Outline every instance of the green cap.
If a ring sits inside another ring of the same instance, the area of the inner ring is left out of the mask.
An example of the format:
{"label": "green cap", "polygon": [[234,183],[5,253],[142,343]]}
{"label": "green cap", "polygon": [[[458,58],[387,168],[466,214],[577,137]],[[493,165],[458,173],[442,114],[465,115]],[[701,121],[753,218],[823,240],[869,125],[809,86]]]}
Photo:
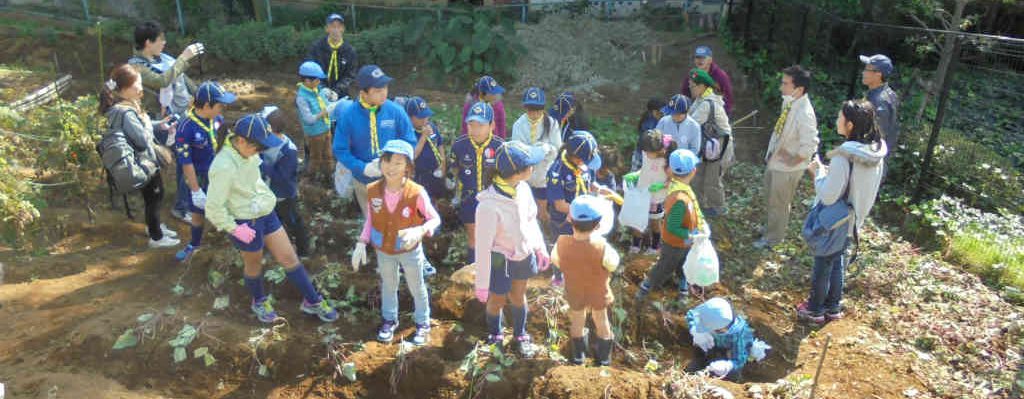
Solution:
{"label": "green cap", "polygon": [[716,84],[714,80],[707,72],[699,68],[695,68],[690,71],[690,80],[694,82],[699,84],[703,84],[709,86],[713,86]]}

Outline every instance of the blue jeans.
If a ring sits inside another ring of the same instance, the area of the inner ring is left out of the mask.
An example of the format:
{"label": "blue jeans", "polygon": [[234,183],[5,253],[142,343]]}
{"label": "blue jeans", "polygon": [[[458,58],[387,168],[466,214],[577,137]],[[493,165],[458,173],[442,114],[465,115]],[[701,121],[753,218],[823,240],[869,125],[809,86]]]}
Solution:
{"label": "blue jeans", "polygon": [[190,190],[185,181],[183,174],[182,165],[178,162],[176,162],[176,179],[177,187],[173,209],[184,214],[188,213],[190,204]]}
{"label": "blue jeans", "polygon": [[378,270],[381,276],[381,309],[383,319],[397,322],[398,314],[398,301],[399,267],[401,267],[408,287],[414,302],[414,321],[418,324],[424,324],[429,323],[430,316],[429,301],[429,292],[423,278],[423,268],[426,263],[426,259],[420,244],[414,250],[404,253],[392,255],[377,250]]}
{"label": "blue jeans", "polygon": [[820,315],[827,311],[839,311],[844,284],[845,264],[845,249],[833,255],[814,258],[814,266],[811,279],[811,288],[808,303],[808,310],[816,315]]}

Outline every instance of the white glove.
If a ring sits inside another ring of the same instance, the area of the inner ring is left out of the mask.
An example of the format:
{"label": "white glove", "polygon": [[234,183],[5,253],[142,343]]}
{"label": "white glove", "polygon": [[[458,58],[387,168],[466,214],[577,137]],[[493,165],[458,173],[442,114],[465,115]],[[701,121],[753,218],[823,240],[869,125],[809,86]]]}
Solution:
{"label": "white glove", "polygon": [[398,237],[402,242],[402,250],[411,250],[418,245],[426,233],[426,229],[422,226],[417,226],[401,230],[398,233]]}
{"label": "white glove", "polygon": [[179,58],[184,58],[186,61],[204,53],[205,51],[205,46],[201,43],[195,43],[186,47],[182,53]]}
{"label": "white glove", "polygon": [[366,177],[373,178],[378,178],[382,176],[382,173],[379,166],[379,158],[371,162],[366,164],[363,173]]}
{"label": "white glove", "polygon": [[693,344],[701,349],[706,353],[710,351],[714,346],[714,339],[712,335],[707,333],[696,333],[691,329],[691,334],[693,337]]}
{"label": "white glove", "polygon": [[770,350],[772,347],[767,344],[763,341],[759,339],[755,339],[752,344],[750,352],[750,357],[752,357],[755,362],[759,362],[765,358],[767,350]]}
{"label": "white glove", "polygon": [[362,242],[358,242],[352,254],[351,260],[351,264],[354,271],[358,271],[360,266],[365,265],[367,262],[366,244]]}
{"label": "white glove", "polygon": [[330,102],[334,102],[338,100],[338,94],[334,91],[328,88],[323,88],[321,90],[324,95]]}
{"label": "white glove", "polygon": [[457,186],[457,184],[454,178],[449,178],[445,180],[446,188],[449,190],[454,190]]}
{"label": "white glove", "polygon": [[204,191],[200,189],[201,190],[193,191],[191,192],[191,196],[192,204],[196,207],[200,209],[205,209],[207,197]]}
{"label": "white glove", "polygon": [[710,365],[706,368],[708,372],[712,374],[713,376],[721,378],[727,376],[732,369],[733,365],[731,361],[725,360],[718,360],[710,363]]}

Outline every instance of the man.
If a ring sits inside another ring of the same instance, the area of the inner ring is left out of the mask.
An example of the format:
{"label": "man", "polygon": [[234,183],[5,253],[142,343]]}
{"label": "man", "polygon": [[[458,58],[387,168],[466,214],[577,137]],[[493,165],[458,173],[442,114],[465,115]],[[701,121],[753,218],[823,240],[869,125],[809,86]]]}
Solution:
{"label": "man", "polygon": [[817,150],[819,141],[816,117],[808,92],[811,76],[810,72],[797,64],[783,70],[782,80],[779,88],[783,98],[782,109],[774,129],[765,158],[767,165],[764,178],[767,200],[763,236],[753,244],[757,248],[770,248],[783,241],[789,220],[791,204],[799,183],[809,162]]}
{"label": "man", "polygon": [[[860,60],[865,66],[862,72],[862,82],[868,89],[864,97],[875,107],[877,124],[882,133],[890,155],[896,151],[900,132],[900,127],[898,117],[898,111],[900,103],[898,96],[888,84],[888,79],[894,71],[893,63],[886,55],[877,54],[870,56],[860,56]],[[888,165],[888,158],[885,164]]]}
{"label": "man", "polygon": [[317,62],[326,73],[327,78],[323,83],[340,98],[349,96],[349,87],[355,78],[357,63],[357,54],[354,47],[344,41],[345,23],[343,16],[339,14],[332,14],[327,17],[325,29],[326,35],[312,44],[305,59]]}
{"label": "man", "polygon": [[[694,56],[695,66],[707,72],[718,85],[721,92],[724,98],[724,107],[727,113],[731,115],[733,103],[733,95],[731,81],[728,74],[713,61],[711,48],[705,45],[701,45],[696,48]],[[690,94],[689,73],[682,84],[681,93],[689,98],[695,98]]]}
{"label": "man", "polygon": [[366,185],[382,177],[379,162],[379,157],[384,144],[391,140],[401,139],[415,146],[418,141],[410,119],[402,107],[387,99],[388,86],[392,79],[378,65],[367,65],[360,68],[356,80],[359,89],[357,101],[338,112],[333,141],[333,152],[337,161],[342,163],[354,176],[353,189],[364,218],[367,214],[367,196]]}

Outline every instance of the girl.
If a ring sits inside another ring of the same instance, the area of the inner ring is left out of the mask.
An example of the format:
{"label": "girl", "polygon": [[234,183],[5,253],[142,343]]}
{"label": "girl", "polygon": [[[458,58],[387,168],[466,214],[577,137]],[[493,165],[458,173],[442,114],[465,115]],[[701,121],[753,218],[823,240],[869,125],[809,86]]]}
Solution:
{"label": "girl", "polygon": [[[814,178],[817,201],[830,205],[844,198],[852,205],[856,218],[856,223],[851,225],[851,234],[861,227],[874,204],[882,176],[884,160],[888,150],[875,120],[875,111],[871,103],[864,100],[849,100],[844,102],[836,120],[837,133],[847,139],[844,143],[826,155],[831,161],[829,166],[822,165],[816,157],[807,168]],[[841,305],[846,263],[845,249],[829,256],[815,256],[812,274],[810,294],[807,301],[800,304],[797,309],[798,318],[818,324],[844,317]]]}
{"label": "girl", "polygon": [[366,244],[370,242],[376,250],[381,278],[382,317],[383,321],[378,330],[378,342],[390,343],[398,324],[398,303],[399,267],[403,272],[415,306],[414,318],[417,329],[411,341],[416,345],[424,345],[428,342],[430,327],[430,316],[428,290],[424,278],[424,268],[427,263],[421,243],[423,237],[432,233],[440,224],[440,219],[425,189],[410,179],[413,170],[414,148],[403,140],[390,140],[382,150],[381,163],[383,178],[367,185],[369,212],[360,237],[352,256],[353,270],[366,263]]}
{"label": "girl", "polygon": [[[467,94],[462,115],[464,121],[470,113],[471,106],[479,102],[485,102],[493,108],[495,127],[493,133],[501,139],[506,139],[506,118],[504,106],[500,96],[506,91],[492,76],[483,76],[477,82],[471,91]],[[463,121],[462,128],[462,135],[468,134],[468,124]]]}
{"label": "girl", "polygon": [[549,115],[556,120],[561,128],[561,138],[564,143],[575,130],[587,130],[580,125],[585,125],[583,118],[576,116],[580,111],[578,102],[572,92],[563,92],[556,100],[554,105],[549,111]]}
{"label": "girl", "polygon": [[527,111],[517,119],[513,126],[511,140],[518,141],[538,149],[544,154],[544,158],[534,169],[534,173],[528,181],[539,210],[540,220],[546,223],[548,219],[546,195],[546,171],[555,160],[558,150],[562,145],[561,133],[558,122],[552,117],[544,112],[546,100],[544,91],[536,87],[531,87],[526,90],[523,97],[523,106]]}
{"label": "girl", "polygon": [[704,212],[707,217],[716,217],[726,212],[722,179],[726,170],[734,163],[734,144],[731,139],[731,127],[718,84],[714,81],[706,71],[695,67],[690,74],[690,86],[691,92],[694,97],[689,115],[705,130],[709,130],[709,122],[715,126],[720,136],[729,136],[730,140],[723,142],[728,144],[712,155],[721,155],[713,160],[708,159],[708,148],[701,148],[701,158],[704,163],[693,182],[693,187],[698,196],[699,202],[705,207]]}
{"label": "girl", "polygon": [[468,245],[468,263],[475,263],[475,242],[476,210],[478,205],[477,194],[490,185],[490,171],[496,167],[496,150],[505,142],[499,137],[495,137],[493,133],[495,126],[493,109],[486,102],[479,102],[471,107],[464,121],[468,127],[468,134],[460,137],[453,143],[452,152],[456,162],[452,163],[455,175],[458,179],[458,216],[466,229]]}
{"label": "girl", "polygon": [[331,155],[330,131],[331,125],[331,115],[337,103],[329,100],[327,90],[320,90],[320,84],[326,77],[320,65],[313,61],[306,61],[300,65],[298,73],[301,80],[297,85],[297,91],[295,101],[301,125],[307,141],[306,153],[311,173],[315,180],[322,178],[329,171]]}
{"label": "girl", "polygon": [[497,169],[488,172],[493,175],[493,182],[478,196],[480,203],[476,211],[476,218],[479,222],[475,240],[478,257],[476,264],[475,295],[480,302],[486,303],[486,317],[489,333],[487,344],[503,344],[502,323],[502,310],[509,301],[512,315],[514,339],[518,352],[524,357],[532,357],[537,351],[526,331],[527,314],[526,287],[528,279],[548,268],[550,261],[537,218],[537,210],[529,185],[525,182],[532,174],[532,168],[544,158],[542,153],[519,142],[508,142],[499,147],[497,154]]}
{"label": "girl", "polygon": [[[148,180],[140,189],[145,205],[145,220],[149,237],[149,248],[166,248],[178,245],[177,233],[169,229],[160,222],[159,213],[163,195],[162,179],[159,168],[159,161],[154,148],[154,131],[150,118],[142,108],[141,103],[144,93],[141,76],[133,67],[127,64],[122,64],[111,70],[108,80],[101,91],[99,111],[108,117],[108,131],[113,132],[122,132],[124,139],[132,148],[138,161],[148,172]],[[163,121],[164,129],[175,129],[174,124],[166,125],[168,118]]]}
{"label": "girl", "polygon": [[[648,229],[650,237],[650,244],[647,254],[652,255],[657,254],[660,247],[661,234],[656,224],[664,217],[664,203],[667,193],[665,189],[668,181],[667,169],[668,157],[677,147],[671,137],[656,129],[652,129],[646,132],[639,145],[643,153],[642,166],[640,170],[626,175],[623,179],[635,187],[646,188],[651,194],[649,208],[649,220]],[[632,244],[629,251],[635,254],[641,251],[644,237],[648,232],[633,231]]]}
{"label": "girl", "polygon": [[645,137],[647,131],[655,128],[662,117],[664,116],[663,109],[666,105],[665,101],[655,97],[651,97],[646,104],[646,109],[639,119],[637,125],[638,138],[636,147],[633,155],[631,159],[631,170],[636,171],[642,167],[643,155],[640,145],[641,140]]}
{"label": "girl", "polygon": [[[601,166],[601,160],[598,154],[598,144],[592,135],[586,131],[575,131],[565,142],[559,153],[558,159],[549,169],[547,173],[547,181],[546,194],[551,231],[558,235],[572,235],[572,229],[571,224],[567,220],[569,205],[577,196],[598,191],[595,182],[595,173]],[[562,285],[563,277],[556,267],[551,283],[557,287]]]}
{"label": "girl", "polygon": [[206,206],[206,216],[216,229],[230,233],[232,242],[241,251],[244,264],[243,280],[252,297],[251,309],[261,322],[272,324],[278,317],[264,291],[262,276],[262,263],[264,247],[268,249],[276,260],[284,266],[288,280],[298,288],[304,298],[300,308],[301,312],[317,316],[324,322],[334,322],[339,315],[315,289],[304,267],[299,260],[279,219],[274,211],[276,196],[261,178],[259,153],[266,148],[281,146],[281,140],[272,134],[265,119],[257,114],[249,114],[236,121],[233,132],[215,158],[209,171],[210,181]]}

